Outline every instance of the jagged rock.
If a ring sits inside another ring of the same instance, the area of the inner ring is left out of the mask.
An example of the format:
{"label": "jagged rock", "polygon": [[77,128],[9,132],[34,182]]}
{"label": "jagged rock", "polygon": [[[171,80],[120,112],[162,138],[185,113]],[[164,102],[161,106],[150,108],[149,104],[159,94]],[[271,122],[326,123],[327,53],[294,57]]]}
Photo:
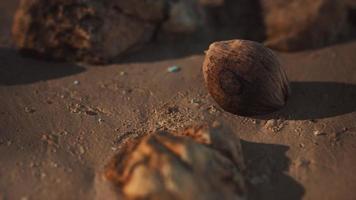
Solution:
{"label": "jagged rock", "polygon": [[193,199],[245,199],[246,195],[245,183],[242,174],[244,167],[239,138],[234,133],[227,129],[219,128],[210,129],[203,126],[186,129],[186,130],[175,133],[169,133],[163,132],[151,134],[129,142],[121,148],[120,152],[114,157],[106,168],[103,176],[98,176],[96,180],[97,195],[97,199],[182,199],[186,200]]}
{"label": "jagged rock", "polygon": [[123,54],[136,47],[150,40],[158,21],[163,20],[165,0],[135,1],[88,0],[84,1],[78,0],[22,0],[15,16],[13,28],[13,33],[15,41],[19,49],[44,57],[48,58],[73,61],[75,60],[97,63],[106,62],[115,56]]}
{"label": "jagged rock", "polygon": [[344,30],[346,26],[346,12],[345,7],[342,1],[328,0],[261,0],[261,4],[263,9],[265,26],[267,37],[266,45],[271,48],[279,50],[290,51],[322,47],[336,41],[340,35]]}

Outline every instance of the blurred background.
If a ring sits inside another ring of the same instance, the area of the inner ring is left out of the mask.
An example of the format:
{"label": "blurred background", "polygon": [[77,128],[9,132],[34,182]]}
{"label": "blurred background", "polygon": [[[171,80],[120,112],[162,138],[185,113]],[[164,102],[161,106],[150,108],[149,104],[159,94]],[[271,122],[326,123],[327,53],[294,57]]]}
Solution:
{"label": "blurred background", "polygon": [[157,49],[153,51],[145,51],[146,55],[134,56],[136,60],[152,60],[176,57],[203,52],[211,42],[218,40],[238,39],[248,39],[263,42],[272,49],[283,51],[298,51],[319,48],[332,44],[352,40],[355,36],[355,17],[356,1],[352,0],[208,0],[149,0],[145,1],[135,0],[126,1],[116,0],[88,0],[84,1],[74,0],[14,0],[10,1],[4,0],[0,2],[0,15],[1,31],[0,46],[16,47],[27,55],[48,59],[74,61],[82,61],[96,64],[114,62],[124,59],[133,60],[131,55],[143,49]]}

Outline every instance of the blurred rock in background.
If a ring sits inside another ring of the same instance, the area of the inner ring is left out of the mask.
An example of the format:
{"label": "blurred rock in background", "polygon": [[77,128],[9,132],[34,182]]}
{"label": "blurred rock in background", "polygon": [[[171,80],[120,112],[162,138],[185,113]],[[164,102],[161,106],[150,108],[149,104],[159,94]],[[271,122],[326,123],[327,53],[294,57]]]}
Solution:
{"label": "blurred rock in background", "polygon": [[107,0],[103,1],[91,0],[84,1],[72,0],[23,0],[16,13],[13,28],[13,33],[15,41],[20,49],[34,53],[40,56],[56,59],[62,59],[72,61],[83,61],[95,63],[107,62],[113,57],[124,53],[150,40],[155,28],[156,24],[164,18],[164,14],[165,4],[164,0],[140,1],[111,1]]}
{"label": "blurred rock in background", "polygon": [[287,51],[291,51],[322,47],[328,44],[335,42],[346,29],[346,18],[347,14],[346,9],[342,1],[328,0],[262,0],[261,2],[264,12],[264,22],[265,22],[267,38],[266,45],[274,49]]}
{"label": "blurred rock in background", "polygon": [[16,44],[21,51],[44,58],[71,61],[80,61],[92,63],[106,63],[132,52],[149,42],[176,42],[185,38],[196,44],[202,41],[206,43],[218,40],[237,39],[246,39],[263,42],[269,47],[277,50],[292,51],[323,47],[338,41],[351,31],[347,19],[353,18],[355,5],[354,0],[337,1],[333,0],[145,0],[115,0],[22,0],[16,13],[13,25],[13,34]]}

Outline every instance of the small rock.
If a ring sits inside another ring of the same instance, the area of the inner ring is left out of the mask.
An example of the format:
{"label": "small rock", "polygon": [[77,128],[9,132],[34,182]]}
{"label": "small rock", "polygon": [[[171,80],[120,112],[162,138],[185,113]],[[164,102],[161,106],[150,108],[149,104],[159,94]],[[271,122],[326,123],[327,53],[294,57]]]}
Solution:
{"label": "small rock", "polygon": [[258,185],[263,183],[268,182],[269,179],[268,176],[264,174],[264,175],[259,176],[255,176],[250,179],[250,183],[254,185]]}
{"label": "small rock", "polygon": [[323,132],[318,130],[314,130],[313,133],[315,136],[318,136],[324,135],[327,134]]}
{"label": "small rock", "polygon": [[85,153],[85,149],[81,144],[79,147],[79,152],[80,154],[84,154]]}
{"label": "small rock", "polygon": [[26,113],[34,113],[36,110],[34,108],[30,107],[25,107],[24,109]]}
{"label": "small rock", "polygon": [[218,111],[215,106],[211,106],[208,108],[208,112],[211,114],[214,114],[218,112]]}
{"label": "small rock", "polygon": [[76,81],[73,81],[74,86],[75,85],[79,85],[80,82],[78,80],[74,80]]}
{"label": "small rock", "polygon": [[175,65],[173,66],[169,67],[168,66],[167,71],[171,73],[179,72],[180,71],[180,67]]}
{"label": "small rock", "polygon": [[127,74],[126,72],[122,71],[120,72],[120,76],[123,76]]}
{"label": "small rock", "polygon": [[43,179],[46,178],[47,174],[43,172],[42,172],[40,176],[42,180]]}

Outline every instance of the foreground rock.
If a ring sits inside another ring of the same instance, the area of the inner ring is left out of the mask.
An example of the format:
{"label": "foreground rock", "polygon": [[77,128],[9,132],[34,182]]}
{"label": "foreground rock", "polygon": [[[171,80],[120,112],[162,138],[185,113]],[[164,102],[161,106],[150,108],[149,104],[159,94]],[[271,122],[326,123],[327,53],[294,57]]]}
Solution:
{"label": "foreground rock", "polygon": [[98,199],[183,199],[187,200],[192,199],[245,199],[246,195],[246,189],[242,173],[244,167],[239,138],[230,131],[222,128],[209,129],[205,127],[195,127],[176,133],[157,133],[143,137],[135,141],[131,141],[125,145],[117,155],[112,160],[107,167],[103,176],[97,176],[97,195]]}
{"label": "foreground rock", "polygon": [[322,47],[338,40],[338,37],[345,31],[346,23],[346,17],[347,13],[343,1],[327,0],[287,0],[262,0],[261,2],[264,13],[264,20],[267,38],[266,45],[274,49],[286,51],[292,51],[299,50]]}

